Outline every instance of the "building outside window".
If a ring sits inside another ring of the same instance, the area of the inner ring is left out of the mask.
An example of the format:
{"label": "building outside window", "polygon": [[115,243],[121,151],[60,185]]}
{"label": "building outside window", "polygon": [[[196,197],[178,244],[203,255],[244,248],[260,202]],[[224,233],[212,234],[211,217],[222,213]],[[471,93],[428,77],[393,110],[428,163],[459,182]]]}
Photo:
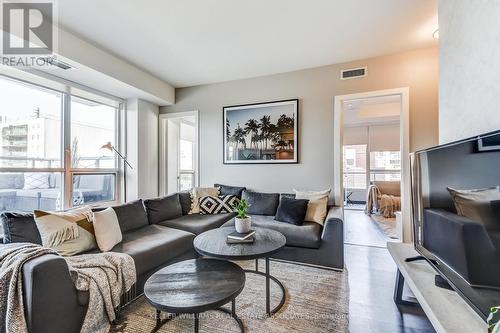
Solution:
{"label": "building outside window", "polygon": [[111,152],[99,148],[110,141],[114,146],[119,147],[120,101],[110,100],[108,104],[102,102],[103,98],[89,99],[90,94],[85,94],[85,98],[67,93],[70,87],[64,91],[58,91],[0,75],[0,210],[32,211],[36,209],[49,210],[57,210],[85,204],[94,204],[107,201],[120,201],[120,191],[123,175],[115,155]]}
{"label": "building outside window", "polygon": [[367,149],[367,145],[346,145],[343,147],[344,165],[344,189],[366,189],[367,187],[366,153]]}
{"label": "building outside window", "polygon": [[401,155],[400,151],[378,151],[376,152],[370,152],[370,181],[401,181]]}

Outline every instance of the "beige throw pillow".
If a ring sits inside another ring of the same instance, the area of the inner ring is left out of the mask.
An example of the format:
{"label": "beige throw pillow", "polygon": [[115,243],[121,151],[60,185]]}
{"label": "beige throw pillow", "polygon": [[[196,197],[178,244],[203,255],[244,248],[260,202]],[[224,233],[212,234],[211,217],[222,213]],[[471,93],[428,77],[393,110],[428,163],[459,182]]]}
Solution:
{"label": "beige throw pillow", "polygon": [[54,249],[64,256],[70,256],[89,251],[96,248],[96,244],[94,236],[93,223],[93,213],[89,206],[84,206],[66,211],[56,212],[37,210],[34,211],[35,220],[39,229],[41,235],[47,232],[48,224],[57,224],[61,228],[69,228],[72,230],[77,229],[77,237],[64,237],[63,241],[56,236],[56,241],[51,241],[47,240],[43,245]]}
{"label": "beige throw pillow", "polygon": [[79,232],[79,236],[74,239],[66,241],[59,245],[54,248],[60,255],[65,256],[71,256],[86,252],[97,248],[96,240],[93,234],[82,228],[78,226]]}
{"label": "beige throw pillow", "polygon": [[122,235],[117,216],[113,208],[109,207],[104,210],[94,213],[94,226],[95,236],[99,249],[104,252],[109,251],[116,245],[122,241]]}
{"label": "beige throw pillow", "polygon": [[200,198],[208,196],[214,197],[218,197],[219,195],[219,188],[213,187],[204,188],[200,187],[197,187],[192,189],[190,193],[191,197],[191,209],[189,213],[190,214],[198,214],[200,213],[200,209],[199,202]]}
{"label": "beige throw pillow", "polygon": [[62,217],[54,214],[42,214],[37,216],[37,211],[35,211],[35,222],[41,237],[43,247],[54,248],[66,241],[74,239],[79,236],[78,224],[69,221]]}
{"label": "beige throw pillow", "polygon": [[323,226],[327,213],[328,209],[328,201],[331,190],[330,189],[322,191],[300,191],[294,189],[295,194],[297,199],[305,199],[309,200],[308,206],[306,214],[305,221],[315,222]]}
{"label": "beige throw pillow", "polygon": [[500,186],[482,189],[460,190],[454,189],[449,187],[447,188],[451,195],[458,215],[466,217],[483,225],[488,228],[497,228],[498,226],[491,208],[491,201],[500,200]]}

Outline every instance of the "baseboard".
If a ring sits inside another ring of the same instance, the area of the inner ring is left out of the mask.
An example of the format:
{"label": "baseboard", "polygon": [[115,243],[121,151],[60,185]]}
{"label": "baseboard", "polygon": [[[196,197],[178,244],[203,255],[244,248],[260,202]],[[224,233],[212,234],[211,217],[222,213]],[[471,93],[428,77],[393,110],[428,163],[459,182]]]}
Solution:
{"label": "baseboard", "polygon": [[325,270],[343,272],[344,270],[344,268],[340,269],[341,268],[336,268],[325,266],[312,264],[286,260],[274,258],[270,258],[271,261],[274,261],[286,263],[309,267],[322,269]]}

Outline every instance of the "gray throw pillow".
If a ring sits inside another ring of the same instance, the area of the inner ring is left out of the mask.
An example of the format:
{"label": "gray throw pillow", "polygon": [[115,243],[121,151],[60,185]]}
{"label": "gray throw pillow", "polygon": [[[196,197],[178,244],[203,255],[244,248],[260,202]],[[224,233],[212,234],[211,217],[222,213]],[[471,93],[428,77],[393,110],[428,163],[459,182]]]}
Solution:
{"label": "gray throw pillow", "polygon": [[218,184],[214,184],[214,188],[215,187],[219,188],[219,194],[222,195],[233,195],[241,199],[243,191],[246,190],[246,187],[241,187],[233,186]]}
{"label": "gray throw pillow", "polygon": [[35,222],[33,214],[20,213],[14,212],[3,212],[0,216],[0,221],[3,227],[4,231],[4,243],[12,243],[27,242],[41,245],[42,243],[41,237]]}
{"label": "gray throw pillow", "polygon": [[182,191],[177,194],[179,194],[179,198],[180,204],[182,208],[182,215],[188,215],[191,209],[192,203],[191,199],[191,195],[189,191]]}
{"label": "gray throw pillow", "polygon": [[135,230],[142,227],[149,225],[149,224],[146,212],[144,208],[143,201],[140,199],[122,205],[111,207],[114,209],[118,219],[122,233],[129,231]]}
{"label": "gray throw pillow", "polygon": [[254,215],[258,215],[275,216],[279,203],[280,199],[280,193],[264,193],[247,191],[245,190],[242,194],[242,199],[244,199],[248,202],[249,206],[248,210],[248,214]]}
{"label": "gray throw pillow", "polygon": [[177,218],[182,216],[182,209],[178,193],[176,193],[162,198],[148,199],[144,201],[148,218],[150,224],[156,224],[163,221]]}
{"label": "gray throw pillow", "polygon": [[275,218],[276,221],[294,224],[295,225],[302,225],[304,221],[306,214],[309,200],[305,199],[294,199],[286,197],[282,197],[279,204]]}

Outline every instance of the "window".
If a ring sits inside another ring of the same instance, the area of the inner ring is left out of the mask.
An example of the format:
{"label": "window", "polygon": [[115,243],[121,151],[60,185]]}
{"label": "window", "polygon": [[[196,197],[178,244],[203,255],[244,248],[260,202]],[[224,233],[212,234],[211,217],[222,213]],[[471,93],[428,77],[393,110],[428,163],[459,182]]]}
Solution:
{"label": "window", "polygon": [[370,152],[370,181],[399,181],[401,178],[401,156],[400,151],[379,151],[375,152]]}
{"label": "window", "polygon": [[343,147],[344,163],[344,188],[349,189],[367,189],[366,162],[366,155],[367,145],[346,145]]}
{"label": "window", "polygon": [[103,150],[99,148],[108,142],[116,143],[116,123],[117,109],[109,106],[83,99],[73,97],[71,100],[71,140],[72,154],[71,159],[73,168],[115,168],[116,164],[114,152]]}
{"label": "window", "polygon": [[65,91],[58,91],[6,77],[0,76],[0,210],[31,211],[35,209],[55,210],[107,201],[120,201],[119,190],[122,184],[122,173],[114,153],[100,148],[110,141],[115,147],[119,147],[119,129],[120,114],[118,101],[110,101],[109,105],[101,102],[105,99],[96,95],[96,101],[69,94],[70,88],[66,87]]}
{"label": "window", "polygon": [[61,140],[62,94],[54,91],[0,77],[0,133],[1,137],[0,168],[58,168],[62,167]]}

